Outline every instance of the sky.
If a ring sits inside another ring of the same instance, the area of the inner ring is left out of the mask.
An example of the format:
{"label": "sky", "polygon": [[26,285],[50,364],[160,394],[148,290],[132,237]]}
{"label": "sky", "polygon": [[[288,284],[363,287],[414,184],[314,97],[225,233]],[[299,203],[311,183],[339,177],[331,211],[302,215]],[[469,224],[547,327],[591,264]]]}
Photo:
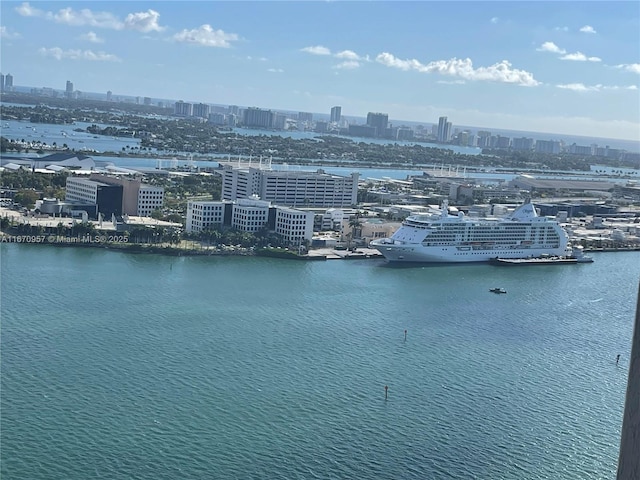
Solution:
{"label": "sky", "polygon": [[395,125],[403,121],[436,123],[441,115],[456,125],[634,140],[640,140],[640,1],[627,2],[415,1],[182,1],[178,2],[90,1],[0,2],[1,72],[14,76],[14,85],[63,89],[69,79],[76,90],[226,105],[234,105],[329,114],[331,107],[339,105],[345,117],[366,117],[368,112],[384,112]]}

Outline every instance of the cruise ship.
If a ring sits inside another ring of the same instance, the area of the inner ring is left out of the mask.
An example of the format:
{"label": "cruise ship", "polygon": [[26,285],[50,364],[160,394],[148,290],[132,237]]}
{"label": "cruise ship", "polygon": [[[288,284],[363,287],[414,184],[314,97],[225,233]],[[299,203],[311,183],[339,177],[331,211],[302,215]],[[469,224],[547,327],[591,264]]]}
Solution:
{"label": "cruise ship", "polygon": [[538,216],[534,206],[527,200],[509,215],[501,218],[491,217],[480,218],[468,217],[462,212],[452,216],[449,212],[448,202],[444,202],[440,211],[436,213],[408,216],[400,228],[389,238],[378,239],[371,242],[371,247],[376,249],[390,262],[452,263],[463,262],[486,262],[496,258],[528,258],[544,256],[560,256],[567,255],[568,235],[558,222],[550,218]]}

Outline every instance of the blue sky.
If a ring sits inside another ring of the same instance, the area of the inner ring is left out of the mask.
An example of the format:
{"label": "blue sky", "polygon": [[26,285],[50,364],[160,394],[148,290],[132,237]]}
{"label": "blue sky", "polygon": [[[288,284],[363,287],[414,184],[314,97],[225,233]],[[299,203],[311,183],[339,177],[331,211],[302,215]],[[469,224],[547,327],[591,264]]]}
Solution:
{"label": "blue sky", "polygon": [[16,85],[64,89],[67,80],[73,81],[76,90],[200,102],[326,113],[335,105],[342,106],[343,115],[363,117],[370,111],[389,113],[389,119],[433,123],[443,114],[456,125],[640,140],[640,2],[392,2],[300,1],[296,2],[132,1],[11,2],[1,1],[1,71],[12,74]]}

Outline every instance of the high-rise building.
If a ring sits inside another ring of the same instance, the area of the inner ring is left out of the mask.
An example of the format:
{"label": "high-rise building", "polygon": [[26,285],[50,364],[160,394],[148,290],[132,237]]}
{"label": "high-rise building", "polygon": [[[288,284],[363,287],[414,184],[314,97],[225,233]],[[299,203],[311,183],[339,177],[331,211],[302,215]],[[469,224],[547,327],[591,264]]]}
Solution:
{"label": "high-rise building", "polygon": [[314,131],[318,133],[324,133],[328,132],[329,128],[328,129],[329,125],[326,121],[316,121]]}
{"label": "high-rise building", "polygon": [[13,77],[11,74],[7,74],[5,77],[5,81],[4,85],[5,91],[11,92],[12,90],[13,92]]}
{"label": "high-rise building", "polygon": [[503,149],[509,149],[511,144],[511,139],[510,137],[502,136],[498,135],[496,141],[496,148]]}
{"label": "high-rise building", "polygon": [[341,119],[341,107],[339,106],[335,106],[331,108],[330,117],[330,122],[335,123],[339,123]]}
{"label": "high-rise building", "polygon": [[404,127],[399,127],[396,131],[396,139],[401,141],[405,141],[412,140],[414,137],[414,132],[411,128],[402,126]]}
{"label": "high-rise building", "polygon": [[5,87],[5,75],[0,73],[0,91],[4,91]]}
{"label": "high-rise building", "polygon": [[208,118],[210,111],[210,109],[209,105],[203,103],[193,104],[193,116],[203,118]]}
{"label": "high-rise building", "polygon": [[457,144],[461,146],[467,146],[469,142],[469,137],[470,133],[466,130],[459,132],[457,135]]}
{"label": "high-rise building", "polygon": [[143,101],[144,105],[148,105],[147,106],[151,105],[151,98],[149,97],[144,97]]}
{"label": "high-rise building", "polygon": [[561,149],[561,145],[559,141],[547,140],[549,141],[540,140],[536,140],[535,145],[535,152],[555,154],[560,153]]}
{"label": "high-rise building", "polygon": [[213,112],[215,113],[210,113],[208,117],[208,122],[214,125],[224,125],[227,123],[227,119],[225,114],[221,113]]}
{"label": "high-rise building", "polygon": [[520,151],[529,151],[533,150],[534,142],[533,138],[520,137],[522,138],[513,138],[511,146],[513,150]]}
{"label": "high-rise building", "polygon": [[288,117],[284,114],[280,113],[276,113],[275,116],[274,120],[273,127],[279,130],[284,130],[286,126],[287,118]]}
{"label": "high-rise building", "polygon": [[69,99],[73,97],[74,87],[73,83],[71,81],[67,80],[66,83],[65,93],[65,97]]}
{"label": "high-rise building", "polygon": [[273,128],[275,121],[275,113],[270,110],[263,110],[255,107],[251,107],[243,111],[243,124],[245,127],[268,128]]}
{"label": "high-rise building", "polygon": [[112,101],[112,91],[107,91],[107,101],[110,102]]}
{"label": "high-rise building", "polygon": [[439,118],[437,134],[437,142],[445,142],[449,141],[451,133],[452,123],[447,121],[447,117],[444,116]]}
{"label": "high-rise building", "polygon": [[301,122],[312,122],[313,120],[313,114],[308,112],[299,112],[298,115],[298,121]]}
{"label": "high-rise building", "polygon": [[481,148],[487,148],[491,147],[491,141],[492,135],[490,131],[478,131],[477,134],[478,139],[477,140],[477,146]]}
{"label": "high-rise building", "polygon": [[367,116],[367,126],[374,127],[376,130],[376,136],[384,136],[386,130],[388,125],[388,114],[380,113],[369,112]]}
{"label": "high-rise building", "polygon": [[181,100],[177,102],[176,102],[174,106],[174,113],[175,115],[184,116],[192,116],[193,112],[193,104],[184,102]]}

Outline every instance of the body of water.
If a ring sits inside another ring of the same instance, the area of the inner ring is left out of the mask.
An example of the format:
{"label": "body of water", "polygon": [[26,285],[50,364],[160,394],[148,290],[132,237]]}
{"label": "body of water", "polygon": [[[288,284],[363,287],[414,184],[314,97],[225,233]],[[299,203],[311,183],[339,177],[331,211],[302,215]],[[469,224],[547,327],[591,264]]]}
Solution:
{"label": "body of water", "polygon": [[[86,129],[90,124],[79,122],[73,125],[37,124],[21,121],[3,121],[2,135],[12,140],[42,141],[51,146],[54,142],[61,146],[65,143],[71,148],[93,150],[100,152],[121,152],[124,147],[128,151],[140,146],[140,141],[132,138],[110,137],[72,131],[78,128]],[[380,179],[387,178],[405,180],[408,176],[421,175],[425,169],[432,170],[443,176],[455,176],[484,180],[512,180],[518,174],[487,170],[483,172],[467,172],[463,166],[439,164],[424,169],[364,168],[357,165],[340,167],[327,167],[319,165],[308,165],[274,164],[273,168],[279,170],[315,171],[319,168],[336,175],[349,175],[355,171],[359,172],[362,179]],[[188,153],[174,159],[140,158],[97,155],[95,160],[111,162],[119,167],[172,168],[191,165],[202,168],[219,166],[217,161],[188,160]],[[640,178],[640,169],[616,168],[605,166],[592,166],[591,172],[546,172],[535,173],[538,178],[558,178],[590,180],[610,180],[607,176],[618,173],[635,178]],[[297,138],[309,138],[319,135],[311,132],[272,132],[275,134]],[[271,132],[249,129],[235,129],[240,133],[247,135],[264,135]],[[29,154],[9,152],[8,156],[32,158],[36,155],[32,150]],[[218,155],[212,158],[219,158],[223,161],[238,161],[238,156]],[[395,143],[389,141],[372,139],[366,139],[380,143]],[[240,159],[244,162],[249,161],[249,157],[243,155]],[[626,179],[618,179],[617,183],[626,183]],[[259,158],[253,156],[253,161],[258,164]],[[469,153],[462,150],[475,150],[462,148],[461,153]],[[50,154],[46,151],[41,157]]]}
{"label": "body of water", "polygon": [[[125,137],[113,137],[101,135],[94,135],[87,132],[75,132],[75,128],[84,130],[94,124],[83,122],[76,122],[72,125],[64,124],[50,124],[34,123],[26,121],[6,120],[2,122],[2,136],[10,140],[33,142],[40,141],[50,145],[56,144],[61,147],[66,143],[68,147],[77,151],[120,152],[124,149],[140,147],[140,139]],[[103,128],[108,125],[95,124]]]}
{"label": "body of water", "polygon": [[[607,479],[615,477],[639,273],[636,252],[595,254],[594,264],[505,269],[486,265],[390,268],[381,260],[306,262],[247,257],[170,257],[126,254],[107,250],[1,244],[2,337],[1,418],[2,478],[15,480],[111,478],[145,479],[212,478],[360,478]],[[496,286],[507,289],[506,296],[488,292]]]}

